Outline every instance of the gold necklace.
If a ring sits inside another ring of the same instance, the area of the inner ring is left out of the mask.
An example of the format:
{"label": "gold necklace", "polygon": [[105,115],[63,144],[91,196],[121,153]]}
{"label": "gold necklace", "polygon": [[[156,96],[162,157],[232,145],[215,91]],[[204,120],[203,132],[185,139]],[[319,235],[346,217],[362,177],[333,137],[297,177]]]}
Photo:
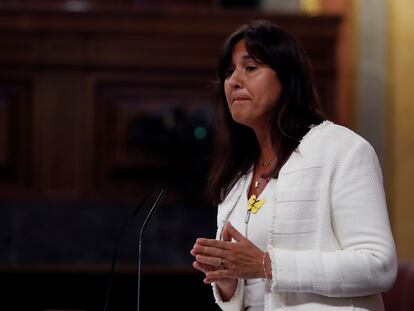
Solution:
{"label": "gold necklace", "polygon": [[263,162],[261,163],[262,167],[268,167],[271,163],[271,162],[277,158],[276,154],[275,156],[268,161],[267,162]]}
{"label": "gold necklace", "polygon": [[[259,177],[255,179],[254,186],[256,189],[259,188],[260,185],[262,180],[265,180],[267,184],[269,181],[271,177],[262,178],[260,174]],[[273,158],[266,162],[262,162],[261,165],[263,167],[268,167],[272,161],[276,159],[277,158],[276,154]]]}
{"label": "gold necklace", "polygon": [[260,177],[259,178],[255,180],[254,187],[257,189],[260,185],[261,181],[264,180],[267,182],[265,183],[269,182],[269,181],[271,177],[264,178]]}

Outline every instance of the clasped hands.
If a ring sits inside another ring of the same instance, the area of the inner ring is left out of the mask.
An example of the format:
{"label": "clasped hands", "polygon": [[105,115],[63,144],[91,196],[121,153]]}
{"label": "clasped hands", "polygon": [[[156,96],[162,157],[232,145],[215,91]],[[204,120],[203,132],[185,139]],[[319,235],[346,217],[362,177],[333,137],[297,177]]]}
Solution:
{"label": "clasped hands", "polygon": [[198,238],[191,252],[195,259],[193,263],[193,267],[203,272],[205,275],[204,283],[208,284],[213,282],[226,283],[232,283],[239,278],[247,279],[256,278],[261,278],[265,277],[262,260],[265,253],[261,250],[239,232],[228,222],[223,229],[222,240],[209,239],[205,238]]}

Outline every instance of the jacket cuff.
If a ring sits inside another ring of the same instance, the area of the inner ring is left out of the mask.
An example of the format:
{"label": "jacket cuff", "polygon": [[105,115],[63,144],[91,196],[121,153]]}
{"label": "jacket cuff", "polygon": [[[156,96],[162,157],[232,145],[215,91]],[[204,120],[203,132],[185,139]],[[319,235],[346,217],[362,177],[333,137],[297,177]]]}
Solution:
{"label": "jacket cuff", "polygon": [[312,285],[313,275],[311,274],[313,270],[312,263],[314,259],[312,255],[313,251],[294,251],[271,248],[271,245],[268,249],[271,262],[272,272],[271,291],[292,291],[307,292],[312,291]]}
{"label": "jacket cuff", "polygon": [[243,300],[244,280],[242,279],[238,279],[236,289],[234,294],[232,298],[228,301],[224,302],[221,297],[220,291],[215,283],[212,283],[212,287],[215,300],[219,307],[224,311],[238,311],[243,310]]}

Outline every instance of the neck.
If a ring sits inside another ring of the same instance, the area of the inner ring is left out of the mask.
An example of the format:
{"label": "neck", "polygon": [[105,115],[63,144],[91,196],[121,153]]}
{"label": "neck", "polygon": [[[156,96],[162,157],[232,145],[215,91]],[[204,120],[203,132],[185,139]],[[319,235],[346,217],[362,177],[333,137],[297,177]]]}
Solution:
{"label": "neck", "polygon": [[259,159],[260,163],[266,162],[275,158],[276,153],[273,147],[270,131],[268,129],[267,131],[257,132],[255,132],[260,151],[260,155]]}

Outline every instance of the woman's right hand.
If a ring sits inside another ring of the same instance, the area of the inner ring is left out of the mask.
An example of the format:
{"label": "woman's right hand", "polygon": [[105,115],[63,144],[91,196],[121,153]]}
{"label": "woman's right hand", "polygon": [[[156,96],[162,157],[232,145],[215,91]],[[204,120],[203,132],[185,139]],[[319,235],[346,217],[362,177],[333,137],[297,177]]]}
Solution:
{"label": "woman's right hand", "polygon": [[[237,284],[237,279],[231,278],[220,278],[216,279],[210,278],[205,278],[203,283],[210,284],[215,282],[220,291],[221,297],[223,301],[229,301],[233,296],[236,290]],[[208,272],[219,270],[224,268],[219,262],[216,266],[214,263],[210,264],[206,264],[195,260],[193,263],[193,267],[198,270],[205,274]],[[223,241],[231,241],[231,237],[228,233],[225,225],[222,236]],[[199,254],[194,248],[191,250],[191,254],[195,257]]]}
{"label": "woman's right hand", "polygon": [[[233,296],[235,292],[237,285],[237,280],[235,279],[224,278],[218,279],[211,279],[205,278],[203,283],[209,284],[215,282],[220,291],[221,297],[223,301],[229,301]],[[197,261],[193,261],[193,267],[198,270],[199,270],[204,273],[220,269],[220,267],[216,267],[209,265],[204,264]]]}

